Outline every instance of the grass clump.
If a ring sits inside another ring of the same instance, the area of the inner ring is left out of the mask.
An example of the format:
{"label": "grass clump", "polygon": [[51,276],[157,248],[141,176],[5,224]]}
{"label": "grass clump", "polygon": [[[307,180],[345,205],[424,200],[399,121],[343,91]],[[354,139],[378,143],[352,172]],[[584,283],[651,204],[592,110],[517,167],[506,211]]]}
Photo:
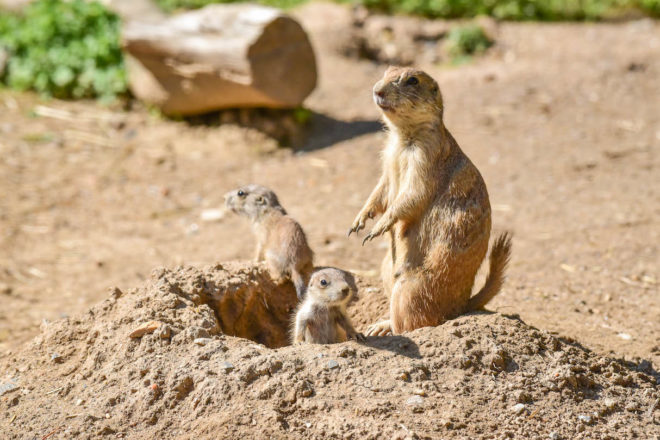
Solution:
{"label": "grass clump", "polygon": [[20,14],[0,13],[0,47],[9,52],[9,60],[0,80],[11,88],[19,90],[34,90],[45,95],[63,99],[78,98],[94,98],[111,99],[127,93],[127,80],[119,40],[119,18],[96,1],[89,2],[82,0],[35,0]]}
{"label": "grass clump", "polygon": [[456,60],[480,54],[486,51],[494,42],[487,35],[483,28],[477,24],[467,24],[469,25],[459,26],[452,29],[447,36],[446,44],[447,52],[452,59]]}
{"label": "grass clump", "polygon": [[660,17],[660,0],[641,0],[641,4],[643,9],[646,10],[649,14],[654,15]]}
{"label": "grass clump", "polygon": [[[157,4],[166,12],[170,12],[181,9],[198,9],[211,4],[234,3],[244,1],[242,0],[156,0]],[[270,6],[282,9],[288,9],[307,2],[307,0],[258,0],[255,2],[266,6]]]}
{"label": "grass clump", "polygon": [[660,15],[660,0],[357,0],[361,4],[370,9],[388,13],[401,13],[419,15],[434,18],[471,18],[480,15],[485,15],[504,20],[533,20],[548,21],[571,20],[597,20],[611,18],[631,10],[639,10],[651,15]]}

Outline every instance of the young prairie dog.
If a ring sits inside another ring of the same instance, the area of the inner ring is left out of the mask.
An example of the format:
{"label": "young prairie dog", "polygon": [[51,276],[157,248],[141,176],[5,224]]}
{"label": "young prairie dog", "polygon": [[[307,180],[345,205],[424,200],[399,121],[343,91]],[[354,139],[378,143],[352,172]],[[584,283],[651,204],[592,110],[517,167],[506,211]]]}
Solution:
{"label": "young prairie dog", "polygon": [[251,184],[231,191],[224,195],[227,208],[238,214],[250,219],[257,241],[255,261],[265,261],[271,276],[276,283],[281,284],[289,280],[293,282],[299,299],[303,298],[306,286],[313,269],[313,253],[308,244],[302,227],[291,217],[286,212],[273,191],[260,185]]}
{"label": "young prairie dog", "polygon": [[478,170],[463,152],[443,123],[443,100],[438,84],[425,72],[411,68],[390,67],[373,88],[374,101],[381,109],[388,130],[388,139],[383,153],[383,174],[349,230],[349,235],[364,228],[367,220],[382,215],[362,243],[389,232],[389,247],[381,267],[384,289],[390,300],[390,319],[372,325],[367,331],[367,336],[408,331],[425,326],[434,326],[465,312],[482,308],[499,292],[511,251],[511,240],[506,232],[494,241],[490,257],[490,270],[484,286],[476,295],[471,296],[475,276],[487,252],[491,226],[491,210],[486,186]]}
{"label": "young prairie dog", "polygon": [[348,339],[363,340],[364,336],[355,330],[347,314],[346,307],[357,290],[354,278],[350,273],[334,268],[326,268],[315,271],[310,280],[306,293],[305,299],[298,307],[292,327],[293,343],[309,343],[326,344],[343,342]]}

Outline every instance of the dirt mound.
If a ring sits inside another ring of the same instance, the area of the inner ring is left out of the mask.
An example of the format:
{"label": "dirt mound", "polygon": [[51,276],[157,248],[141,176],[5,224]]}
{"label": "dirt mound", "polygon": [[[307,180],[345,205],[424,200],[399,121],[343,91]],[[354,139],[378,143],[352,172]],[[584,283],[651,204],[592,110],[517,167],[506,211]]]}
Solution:
{"label": "dirt mound", "polygon": [[[110,297],[81,316],[45,325],[42,334],[21,350],[0,363],[5,374],[0,380],[0,427],[8,438],[179,438],[607,438],[657,438],[659,419],[657,374],[649,363],[633,364],[596,355],[573,341],[562,340],[523,324],[518,318],[486,313],[465,316],[436,328],[425,328],[400,336],[368,339],[366,343],[290,346],[273,350],[252,341],[221,334],[217,298],[232,292],[227,285],[258,299],[262,268],[232,264],[203,269],[155,270],[148,284],[123,294],[116,289]],[[363,280],[360,284],[362,297],[350,308],[356,325],[382,312],[384,302],[377,291]]]}

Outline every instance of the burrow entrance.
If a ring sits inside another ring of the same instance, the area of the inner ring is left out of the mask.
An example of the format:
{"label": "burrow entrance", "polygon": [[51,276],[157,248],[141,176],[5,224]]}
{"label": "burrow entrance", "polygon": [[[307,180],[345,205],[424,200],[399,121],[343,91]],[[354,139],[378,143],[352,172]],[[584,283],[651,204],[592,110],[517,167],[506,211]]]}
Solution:
{"label": "burrow entrance", "polygon": [[188,280],[192,285],[179,287],[185,292],[192,295],[195,303],[208,305],[214,312],[222,333],[233,336],[249,339],[271,348],[279,348],[290,344],[290,323],[298,301],[293,284],[289,282],[279,285],[273,282],[264,265],[253,263],[232,263],[215,265],[212,271],[206,271]]}

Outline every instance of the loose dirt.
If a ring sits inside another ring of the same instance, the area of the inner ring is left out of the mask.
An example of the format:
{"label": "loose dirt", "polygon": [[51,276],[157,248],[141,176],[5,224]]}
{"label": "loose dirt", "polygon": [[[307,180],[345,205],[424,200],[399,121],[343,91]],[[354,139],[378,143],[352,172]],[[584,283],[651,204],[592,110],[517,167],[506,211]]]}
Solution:
{"label": "loose dirt", "polygon": [[[436,328],[426,328],[395,337],[369,338],[363,343],[294,346],[273,350],[247,340],[218,334],[223,323],[217,320],[214,298],[231,294],[239,284],[260,290],[260,279],[252,269],[234,264],[227,268],[155,270],[147,284],[124,294],[116,288],[110,297],[81,315],[43,326],[43,332],[16,355],[1,363],[7,375],[3,380],[16,388],[5,392],[0,405],[8,438],[34,438],[52,433],[55,438],[262,438],[505,438],[650,438],[657,433],[658,377],[648,362],[634,364],[596,355],[574,341],[563,340],[524,324],[518,317],[489,313],[467,315]],[[350,310],[357,320],[361,317],[374,318],[361,299]],[[135,332],[151,322],[151,331]]]}
{"label": "loose dirt", "polygon": [[[138,438],[234,437],[454,438],[654,438],[658,433],[657,366],[660,361],[660,305],[658,291],[660,99],[660,24],[649,20],[603,24],[499,24],[494,47],[485,56],[458,67],[417,62],[439,81],[445,98],[447,126],[483,174],[491,196],[495,233],[508,228],[514,232],[514,254],[504,289],[489,307],[498,314],[468,315],[433,329],[422,329],[398,337],[329,346],[289,347],[272,350],[249,341],[214,333],[217,317],[210,306],[194,301],[188,282],[192,273],[209,280],[222,277],[215,264],[252,257],[254,242],[247,224],[231,214],[208,222],[226,190],[251,181],[273,187],[286,209],[304,226],[318,263],[355,271],[360,277],[360,299],[350,309],[359,331],[387,314],[377,275],[385,241],[362,246],[344,234],[379,176],[378,153],[384,138],[369,91],[386,66],[343,56],[352,18],[345,7],[320,3],[295,11],[310,34],[318,54],[321,82],[306,104],[314,112],[299,150],[278,149],[275,142],[258,131],[227,124],[219,126],[164,120],[137,106],[128,111],[82,102],[40,101],[37,97],[0,90],[0,365],[0,429],[12,438],[62,438],[108,435]],[[170,337],[161,328],[134,340],[127,335],[142,323],[168,319]],[[108,296],[113,285],[126,294],[89,308]],[[164,295],[157,283],[185,286]],[[154,266],[184,269],[150,275]],[[162,296],[175,295],[177,306],[169,306]]]}

